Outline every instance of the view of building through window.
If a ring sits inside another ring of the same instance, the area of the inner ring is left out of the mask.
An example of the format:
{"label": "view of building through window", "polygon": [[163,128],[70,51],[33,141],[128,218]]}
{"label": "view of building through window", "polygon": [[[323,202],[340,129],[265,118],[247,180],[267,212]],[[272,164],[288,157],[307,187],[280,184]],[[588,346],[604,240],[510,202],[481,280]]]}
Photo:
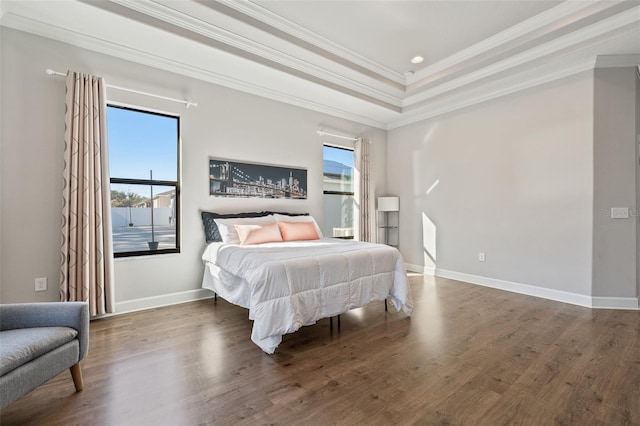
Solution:
{"label": "view of building through window", "polygon": [[353,181],[354,173],[354,152],[350,149],[325,145],[323,149],[323,188],[324,192],[323,207],[324,218],[322,231],[325,236],[351,239],[354,235],[354,185]]}
{"label": "view of building through window", "polygon": [[179,117],[109,105],[107,109],[107,126],[109,150],[112,224],[114,253],[115,257],[173,252],[179,251]]}

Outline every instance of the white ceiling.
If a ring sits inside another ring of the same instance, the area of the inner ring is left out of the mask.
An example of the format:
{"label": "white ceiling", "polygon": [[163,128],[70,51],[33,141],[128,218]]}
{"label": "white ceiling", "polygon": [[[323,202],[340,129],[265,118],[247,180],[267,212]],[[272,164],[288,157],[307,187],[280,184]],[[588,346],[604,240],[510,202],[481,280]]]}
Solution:
{"label": "white ceiling", "polygon": [[[339,44],[388,68],[399,74],[424,68],[480,41],[559,4],[561,1],[534,0],[528,1],[399,1],[256,1],[258,5]],[[426,61],[419,65],[410,64],[410,57],[422,55]]]}
{"label": "white ceiling", "polygon": [[[4,26],[33,33],[70,44],[374,126],[389,129],[596,67],[596,59],[606,65],[637,65],[640,61],[640,1],[590,0],[551,1],[543,0],[503,1],[479,0],[399,1],[323,1],[147,0],[62,0],[34,1],[2,0],[0,23]],[[418,66],[408,62],[413,55],[422,55],[426,60]],[[201,103],[207,100],[191,99]]]}

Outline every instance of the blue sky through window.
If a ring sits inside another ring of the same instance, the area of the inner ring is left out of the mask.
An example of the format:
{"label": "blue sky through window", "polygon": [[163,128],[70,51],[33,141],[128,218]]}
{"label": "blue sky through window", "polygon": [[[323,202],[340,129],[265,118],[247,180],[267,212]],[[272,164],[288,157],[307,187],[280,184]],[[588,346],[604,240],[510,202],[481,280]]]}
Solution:
{"label": "blue sky through window", "polygon": [[323,170],[324,178],[323,183],[325,191],[336,191],[353,192],[354,160],[354,151],[325,145],[323,148]]}
{"label": "blue sky through window", "polygon": [[323,146],[323,156],[325,161],[334,161],[342,164],[352,169],[354,165],[354,152],[351,150],[336,148],[328,146]]}
{"label": "blue sky through window", "polygon": [[[153,170],[153,180],[162,180],[177,181],[177,153],[178,119],[174,117],[160,115],[109,106],[107,110],[107,126],[109,150],[110,172],[110,177],[138,179],[149,179],[149,171]],[[135,192],[135,188],[130,188]]]}

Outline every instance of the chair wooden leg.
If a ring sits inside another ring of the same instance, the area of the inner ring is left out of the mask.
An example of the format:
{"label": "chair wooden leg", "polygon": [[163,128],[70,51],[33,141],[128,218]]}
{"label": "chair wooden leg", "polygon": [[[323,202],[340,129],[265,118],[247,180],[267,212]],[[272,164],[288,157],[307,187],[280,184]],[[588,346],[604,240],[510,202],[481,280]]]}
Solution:
{"label": "chair wooden leg", "polygon": [[83,389],[83,379],[80,364],[79,362],[70,367],[70,370],[72,377],[76,390],[77,391],[82,391]]}

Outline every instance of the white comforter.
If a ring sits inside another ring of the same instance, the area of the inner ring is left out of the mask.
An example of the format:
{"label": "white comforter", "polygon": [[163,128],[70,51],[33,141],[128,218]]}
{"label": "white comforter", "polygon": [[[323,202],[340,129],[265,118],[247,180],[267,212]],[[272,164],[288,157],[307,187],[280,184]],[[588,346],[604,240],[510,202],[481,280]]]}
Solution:
{"label": "white comforter", "polygon": [[252,334],[252,340],[267,353],[273,353],[282,340],[282,335],[296,331],[302,326],[313,324],[319,319],[334,316],[365,305],[374,300],[384,300],[389,296],[396,309],[402,310],[409,316],[412,310],[412,302],[402,257],[396,249],[385,245],[332,239],[322,239],[314,241],[285,242],[246,246],[216,243],[210,244],[203,255],[205,266],[204,288],[209,288],[231,302],[249,309],[249,316],[254,322]]}

